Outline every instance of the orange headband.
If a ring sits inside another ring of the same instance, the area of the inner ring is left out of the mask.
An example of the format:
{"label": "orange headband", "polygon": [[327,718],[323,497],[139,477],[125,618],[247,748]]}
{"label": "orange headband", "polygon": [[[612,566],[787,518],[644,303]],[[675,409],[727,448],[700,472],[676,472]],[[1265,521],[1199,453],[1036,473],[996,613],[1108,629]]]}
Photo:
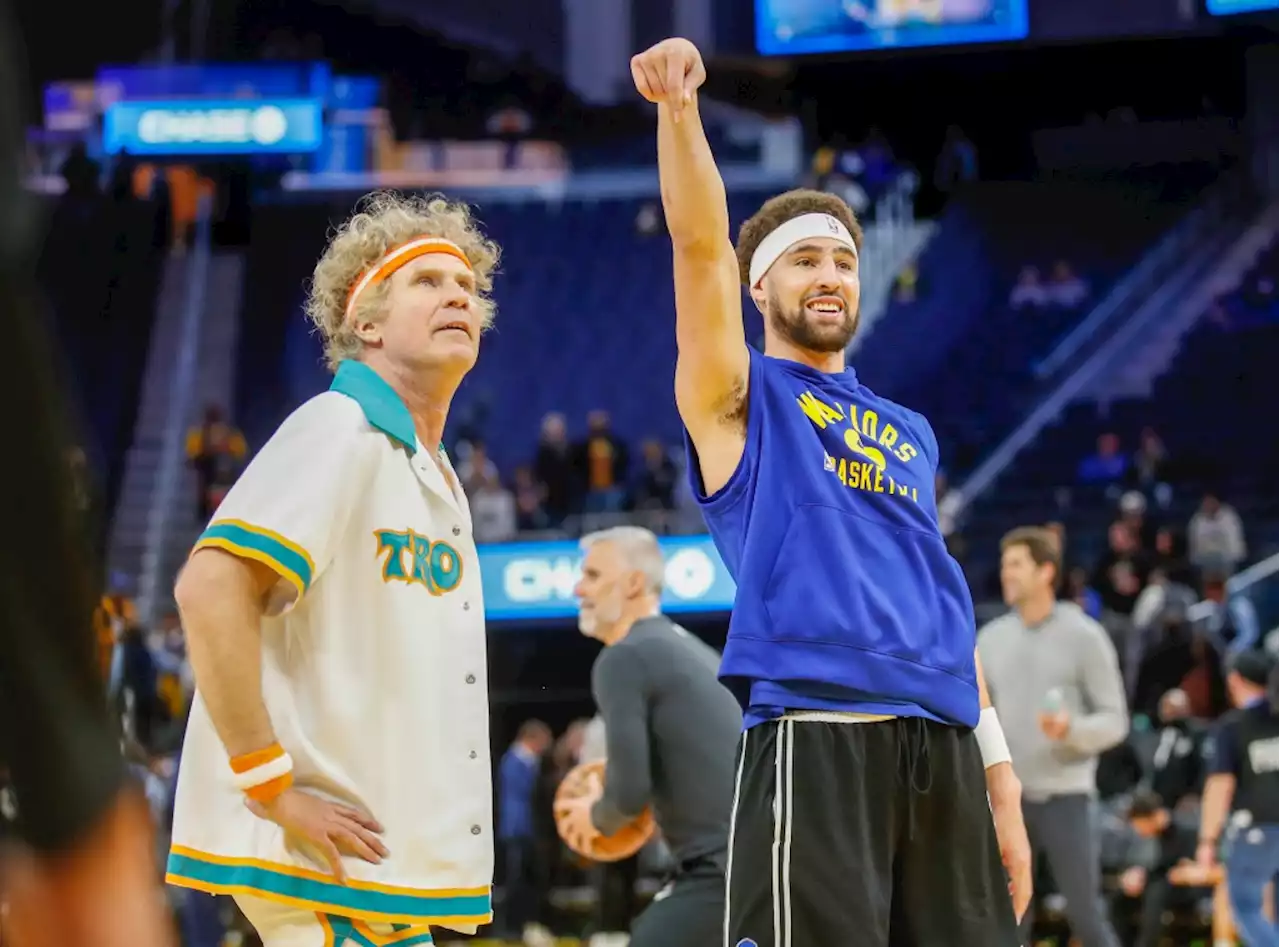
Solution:
{"label": "orange headband", "polygon": [[459,246],[443,238],[419,237],[392,248],[376,261],[364,270],[353,286],[349,294],[344,317],[350,318],[358,298],[366,289],[383,281],[409,262],[423,255],[439,253],[448,254],[460,260],[471,270],[471,262]]}

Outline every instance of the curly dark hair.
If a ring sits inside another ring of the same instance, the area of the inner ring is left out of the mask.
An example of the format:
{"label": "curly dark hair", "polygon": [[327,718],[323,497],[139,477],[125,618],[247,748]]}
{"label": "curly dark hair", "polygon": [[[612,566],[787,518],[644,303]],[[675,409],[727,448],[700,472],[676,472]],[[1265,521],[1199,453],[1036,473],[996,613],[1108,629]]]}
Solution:
{"label": "curly dark hair", "polygon": [[853,237],[856,247],[861,250],[863,234],[855,214],[844,200],[832,194],[809,189],[795,189],[776,196],[766,201],[759,210],[740,227],[736,246],[741,282],[748,286],[751,259],[757,248],[767,235],[789,220],[809,213],[822,213],[831,215],[843,223]]}

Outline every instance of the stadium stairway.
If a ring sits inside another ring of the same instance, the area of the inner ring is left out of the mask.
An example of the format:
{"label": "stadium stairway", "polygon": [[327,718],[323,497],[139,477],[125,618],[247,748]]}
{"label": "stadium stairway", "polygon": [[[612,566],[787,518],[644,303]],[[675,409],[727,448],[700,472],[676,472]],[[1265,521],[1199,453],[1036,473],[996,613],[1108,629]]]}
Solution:
{"label": "stadium stairway", "polygon": [[148,522],[160,474],[164,434],[174,382],[174,368],[184,337],[184,320],[197,278],[194,255],[171,255],[164,261],[157,302],[157,313],[145,370],[132,443],[127,453],[122,487],[116,508],[108,549],[108,565],[111,571],[136,579],[140,576],[146,547]]}
{"label": "stadium stairway", "polygon": [[[210,260],[208,286],[197,345],[198,359],[185,407],[182,431],[198,422],[205,406],[216,405],[225,409],[233,397],[234,359],[241,324],[239,312],[245,260],[241,253],[214,253]],[[186,461],[185,449],[169,472],[175,477],[175,489],[165,497],[157,496],[158,516],[164,524],[163,530],[153,531],[143,581],[146,598],[140,600],[156,611],[171,606],[173,581],[205,524],[199,521],[195,504],[197,485],[195,473]]]}
{"label": "stadium stairway", "polygon": [[207,216],[198,229],[197,245],[187,254],[171,254],[164,263],[154,327],[132,444],[127,455],[123,485],[108,545],[108,568],[136,581],[140,618],[153,619],[155,608],[169,601],[169,583],[196,530],[193,480],[185,458],[185,432],[206,403],[229,403],[243,262],[237,254],[212,255],[208,248]]}

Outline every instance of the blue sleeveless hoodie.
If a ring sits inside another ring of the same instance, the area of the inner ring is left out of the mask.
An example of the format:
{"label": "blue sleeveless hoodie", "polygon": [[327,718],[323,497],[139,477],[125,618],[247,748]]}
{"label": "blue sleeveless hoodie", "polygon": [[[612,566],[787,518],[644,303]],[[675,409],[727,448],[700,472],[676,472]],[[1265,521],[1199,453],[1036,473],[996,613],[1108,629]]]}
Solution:
{"label": "blue sleeveless hoodie", "polygon": [[828,710],[924,717],[967,728],[977,725],[979,704],[974,657],[976,633],[972,600],[961,569],[948,553],[938,525],[934,484],[939,452],[931,427],[921,415],[879,397],[859,383],[853,369],[830,375],[796,362],[771,358],[751,349],[745,450],[727,485],[709,497],[703,491],[696,452],[686,432],[690,477],[712,537],[738,588],[719,676],[745,708],[747,727],[792,710]]}

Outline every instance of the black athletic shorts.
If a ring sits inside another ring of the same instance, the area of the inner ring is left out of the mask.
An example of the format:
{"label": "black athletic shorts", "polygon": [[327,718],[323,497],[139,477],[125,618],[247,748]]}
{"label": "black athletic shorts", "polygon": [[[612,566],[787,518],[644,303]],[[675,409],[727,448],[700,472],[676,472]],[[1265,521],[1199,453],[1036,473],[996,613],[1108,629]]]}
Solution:
{"label": "black athletic shorts", "polygon": [[1016,947],[1020,940],[986,795],[984,768],[974,733],[916,717],[874,722],[827,722],[785,719],[751,727],[741,738],[728,863],[726,947]]}

